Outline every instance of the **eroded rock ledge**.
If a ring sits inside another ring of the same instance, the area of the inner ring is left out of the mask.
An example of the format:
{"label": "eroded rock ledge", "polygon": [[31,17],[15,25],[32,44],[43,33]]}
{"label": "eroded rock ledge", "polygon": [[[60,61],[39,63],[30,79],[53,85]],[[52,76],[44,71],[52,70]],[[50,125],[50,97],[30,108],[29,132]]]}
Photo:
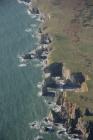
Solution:
{"label": "eroded rock ledge", "polygon": [[79,136],[77,137],[83,140],[92,140],[93,138],[93,122],[91,121],[86,120],[85,117],[90,116],[92,116],[93,115],[92,111],[91,113],[88,109],[84,109],[86,110],[82,113],[81,109],[80,108],[76,103],[72,103],[68,100],[66,96],[67,93],[60,93],[57,99],[56,105],[57,104],[59,106],[61,106],[61,110],[57,112],[58,111],[51,110],[52,115],[52,119],[54,123],[62,123],[66,129],[69,134],[75,134]]}

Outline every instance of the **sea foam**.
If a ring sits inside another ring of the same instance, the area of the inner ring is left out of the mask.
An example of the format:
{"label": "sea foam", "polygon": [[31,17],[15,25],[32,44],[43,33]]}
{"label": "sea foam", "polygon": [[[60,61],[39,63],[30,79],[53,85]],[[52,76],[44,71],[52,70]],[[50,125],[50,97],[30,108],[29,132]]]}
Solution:
{"label": "sea foam", "polygon": [[39,93],[38,91],[38,96],[42,96],[42,91],[40,91]]}
{"label": "sea foam", "polygon": [[28,15],[32,15],[29,9],[27,9],[27,13]]}
{"label": "sea foam", "polygon": [[25,61],[21,55],[18,55],[17,58],[18,58],[20,63],[22,63],[26,62],[26,59]]}
{"label": "sea foam", "polygon": [[37,27],[37,25],[36,24],[32,24],[29,26],[33,27]]}
{"label": "sea foam", "polygon": [[21,0],[17,0],[17,1],[19,4],[23,4],[28,6],[32,4],[31,3],[30,1],[29,3]]}
{"label": "sea foam", "polygon": [[18,67],[26,67],[28,65],[24,63],[23,64],[19,64]]}
{"label": "sea foam", "polygon": [[43,140],[43,136],[39,136],[39,135],[35,137],[34,140],[40,140],[38,139]]}
{"label": "sea foam", "polygon": [[35,67],[41,67],[43,65],[40,64],[36,64]]}
{"label": "sea foam", "polygon": [[39,121],[35,121],[31,123],[29,123],[29,127],[32,129],[38,129],[36,130],[40,129],[41,123]]}
{"label": "sea foam", "polygon": [[31,28],[27,28],[26,30],[25,28],[25,32],[31,32],[33,30]]}
{"label": "sea foam", "polygon": [[38,82],[37,87],[41,89],[42,87],[42,82]]}

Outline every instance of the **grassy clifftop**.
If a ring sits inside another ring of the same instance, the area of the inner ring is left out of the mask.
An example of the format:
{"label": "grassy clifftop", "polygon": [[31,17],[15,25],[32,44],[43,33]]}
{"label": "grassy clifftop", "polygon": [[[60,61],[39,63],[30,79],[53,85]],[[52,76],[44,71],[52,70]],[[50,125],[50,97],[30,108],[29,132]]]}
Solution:
{"label": "grassy clifftop", "polygon": [[67,67],[71,69],[71,71],[76,71],[82,72],[90,77],[90,80],[87,82],[89,90],[88,93],[76,93],[72,95],[72,94],[68,96],[69,100],[73,101],[77,103],[83,108],[88,107],[93,110],[93,2],[90,0],[42,0],[35,0],[34,3],[38,5],[42,11],[50,15],[50,20],[46,20],[45,24],[47,27],[46,31],[53,35],[54,39],[53,43],[52,44],[53,50],[49,57],[49,62],[51,63],[55,61],[61,61],[65,63]]}

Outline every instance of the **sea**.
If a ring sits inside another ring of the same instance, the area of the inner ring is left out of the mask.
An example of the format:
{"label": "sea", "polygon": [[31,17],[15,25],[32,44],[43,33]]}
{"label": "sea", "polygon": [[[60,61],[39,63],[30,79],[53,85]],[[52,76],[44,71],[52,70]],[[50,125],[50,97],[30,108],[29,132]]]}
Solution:
{"label": "sea", "polygon": [[[42,134],[37,130],[31,129],[29,126],[30,123],[34,121],[39,121],[39,122],[49,113],[49,109],[47,105],[45,104],[44,99],[44,98],[40,96],[41,89],[40,88],[39,90],[37,86],[38,82],[42,81],[42,70],[40,66],[39,67],[40,62],[38,61],[33,61],[29,62],[26,64],[22,64],[19,60],[19,56],[33,49],[39,45],[39,40],[37,34],[40,23],[38,16],[31,15],[27,10],[27,6],[23,3],[18,3],[17,0],[0,0],[0,140],[35,140],[35,139],[38,135],[42,135],[44,139],[45,140],[56,140],[60,139],[56,136],[56,133],[46,134]],[[61,140],[66,140],[66,138],[62,137]]]}

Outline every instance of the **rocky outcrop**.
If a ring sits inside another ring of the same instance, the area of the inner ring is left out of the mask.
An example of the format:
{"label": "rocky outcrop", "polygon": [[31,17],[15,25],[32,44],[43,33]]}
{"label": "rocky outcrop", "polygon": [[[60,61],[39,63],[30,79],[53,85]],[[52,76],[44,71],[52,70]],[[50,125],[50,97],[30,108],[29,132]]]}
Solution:
{"label": "rocky outcrop", "polygon": [[62,112],[57,112],[53,110],[51,110],[53,117],[53,122],[56,123],[60,123],[65,124],[67,121],[67,113],[65,109],[63,107],[62,111],[63,110]]}
{"label": "rocky outcrop", "polygon": [[55,97],[55,92],[51,91],[48,91],[47,87],[45,86],[43,86],[42,89],[42,96],[43,96]]}
{"label": "rocky outcrop", "polygon": [[78,120],[77,125],[77,129],[81,131],[84,139],[85,137],[87,139],[89,134],[88,133],[89,129],[88,131],[88,122],[84,120],[83,119],[81,116]]}
{"label": "rocky outcrop", "polygon": [[52,40],[48,33],[44,34],[41,35],[41,39],[40,43],[43,44],[48,44],[52,42]]}
{"label": "rocky outcrop", "polygon": [[87,140],[92,140],[93,138],[93,122],[89,122],[88,125],[88,130],[89,134],[88,132],[88,136]]}
{"label": "rocky outcrop", "polygon": [[57,98],[57,100],[56,104],[60,106],[61,106],[61,108],[60,112],[58,112],[52,111],[54,123],[63,123],[63,124],[66,128],[68,133],[71,134],[75,134],[79,136],[77,137],[83,140],[92,140],[93,138],[93,122],[91,121],[86,120],[85,121],[84,116],[90,116],[90,114],[93,115],[90,110],[86,108],[86,109],[84,113],[82,113],[79,107],[76,103],[72,103],[67,100],[66,95],[67,94],[62,93],[61,92]]}
{"label": "rocky outcrop", "polygon": [[24,1],[28,3],[32,1],[30,0],[22,0],[20,1]]}
{"label": "rocky outcrop", "polygon": [[31,54],[28,53],[23,55],[23,59],[29,60],[32,59]]}
{"label": "rocky outcrop", "polygon": [[31,13],[34,14],[40,14],[40,12],[38,8],[37,7],[33,7],[31,10]]}

